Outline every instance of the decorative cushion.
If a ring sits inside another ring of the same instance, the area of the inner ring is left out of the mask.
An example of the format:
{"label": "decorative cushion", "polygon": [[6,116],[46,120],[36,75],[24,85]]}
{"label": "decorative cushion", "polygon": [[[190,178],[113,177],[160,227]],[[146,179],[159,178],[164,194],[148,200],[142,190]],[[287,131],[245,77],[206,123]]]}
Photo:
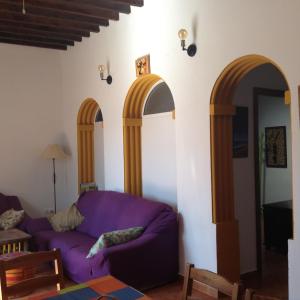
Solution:
{"label": "decorative cushion", "polygon": [[135,239],[141,235],[144,229],[143,227],[134,227],[122,230],[118,230],[105,233],[102,234],[97,241],[91,248],[87,256],[87,258],[93,257],[95,255],[102,249],[108,247],[119,244],[128,242],[129,241]]}
{"label": "decorative cushion", "polygon": [[17,211],[13,209],[9,209],[0,215],[0,227],[4,229],[5,230],[13,228],[21,222],[24,217],[24,210],[21,210]]}
{"label": "decorative cushion", "polygon": [[84,218],[80,213],[77,208],[75,204],[71,204],[73,205],[69,208],[63,211],[57,213],[48,217],[48,219],[51,224],[54,231],[61,232],[72,230],[83,222]]}

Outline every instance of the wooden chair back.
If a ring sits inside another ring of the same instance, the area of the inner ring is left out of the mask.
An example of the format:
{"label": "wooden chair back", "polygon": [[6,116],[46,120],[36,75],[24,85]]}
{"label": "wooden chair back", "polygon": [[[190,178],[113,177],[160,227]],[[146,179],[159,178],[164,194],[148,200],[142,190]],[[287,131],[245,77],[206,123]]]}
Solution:
{"label": "wooden chair back", "polygon": [[276,297],[261,295],[257,294],[257,292],[251,289],[246,289],[245,298],[245,300],[281,300],[280,298]]}
{"label": "wooden chair back", "polygon": [[[64,287],[64,282],[62,264],[60,250],[56,248],[56,250],[32,253],[17,257],[7,260],[0,260],[0,275],[1,285],[0,283],[1,291],[1,300],[7,300],[9,296],[12,296],[29,291],[29,292],[35,289],[44,287],[52,285],[56,285],[58,291]],[[54,262],[54,273],[48,273],[37,276],[19,281],[8,286],[7,282],[6,271],[13,270],[20,268],[30,268],[37,267],[50,262]]]}
{"label": "wooden chair back", "polygon": [[230,296],[232,300],[236,300],[240,299],[241,290],[241,286],[237,283],[232,283],[230,282],[222,276],[210,271],[201,269],[194,268],[194,265],[188,263],[186,266],[184,281],[183,292],[183,300],[194,300],[201,299],[196,297],[192,296],[192,292],[193,282],[197,281],[217,290],[220,293],[227,296]]}

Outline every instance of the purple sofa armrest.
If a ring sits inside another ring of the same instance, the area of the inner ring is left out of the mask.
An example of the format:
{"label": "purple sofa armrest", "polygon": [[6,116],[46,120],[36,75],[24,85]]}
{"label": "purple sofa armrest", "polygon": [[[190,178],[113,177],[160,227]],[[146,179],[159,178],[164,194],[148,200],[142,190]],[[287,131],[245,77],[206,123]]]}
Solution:
{"label": "purple sofa armrest", "polygon": [[32,218],[28,217],[26,220],[25,224],[23,224],[23,229],[24,227],[25,231],[32,235],[33,235],[38,232],[43,231],[53,230],[51,225],[47,218],[43,217],[44,218]]}
{"label": "purple sofa armrest", "polygon": [[[149,232],[147,229],[144,234],[140,237],[127,243],[122,244],[103,249],[99,257],[103,256],[102,264],[106,266],[110,274],[118,278],[126,283],[139,289],[147,289],[158,285],[159,284],[166,283],[177,279],[178,273],[178,227],[175,215],[169,214],[168,218],[166,215],[159,220],[164,222],[159,226],[153,226],[154,232]],[[147,281],[147,286],[144,285]]]}

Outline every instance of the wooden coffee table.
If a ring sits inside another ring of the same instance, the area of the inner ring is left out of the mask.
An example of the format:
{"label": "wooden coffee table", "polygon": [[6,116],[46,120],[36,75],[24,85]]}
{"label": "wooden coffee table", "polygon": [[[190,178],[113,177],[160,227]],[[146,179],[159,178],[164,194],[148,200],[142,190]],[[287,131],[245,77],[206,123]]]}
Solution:
{"label": "wooden coffee table", "polygon": [[28,241],[31,237],[32,236],[18,229],[13,228],[15,229],[11,229],[5,230],[0,231],[0,248],[1,254],[2,254],[19,251],[27,251],[28,247]]}

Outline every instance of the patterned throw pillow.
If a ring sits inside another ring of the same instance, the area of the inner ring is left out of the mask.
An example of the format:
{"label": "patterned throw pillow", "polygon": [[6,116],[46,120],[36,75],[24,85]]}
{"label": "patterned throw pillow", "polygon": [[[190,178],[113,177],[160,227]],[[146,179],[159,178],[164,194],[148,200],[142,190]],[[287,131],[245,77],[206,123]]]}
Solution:
{"label": "patterned throw pillow", "polygon": [[13,209],[9,209],[0,215],[0,227],[4,229],[5,230],[13,228],[21,222],[24,217],[24,210],[17,211]]}
{"label": "patterned throw pillow", "polygon": [[97,241],[91,248],[86,258],[90,258],[97,254],[101,249],[115,245],[128,242],[129,241],[135,239],[141,235],[144,229],[143,227],[132,227],[134,228],[130,228],[122,230],[118,230],[105,233],[102,234]]}
{"label": "patterned throw pillow", "polygon": [[75,204],[71,204],[73,205],[69,208],[63,211],[57,213],[48,217],[48,219],[51,224],[54,231],[61,232],[68,231],[72,230],[83,222],[84,218],[80,213]]}

